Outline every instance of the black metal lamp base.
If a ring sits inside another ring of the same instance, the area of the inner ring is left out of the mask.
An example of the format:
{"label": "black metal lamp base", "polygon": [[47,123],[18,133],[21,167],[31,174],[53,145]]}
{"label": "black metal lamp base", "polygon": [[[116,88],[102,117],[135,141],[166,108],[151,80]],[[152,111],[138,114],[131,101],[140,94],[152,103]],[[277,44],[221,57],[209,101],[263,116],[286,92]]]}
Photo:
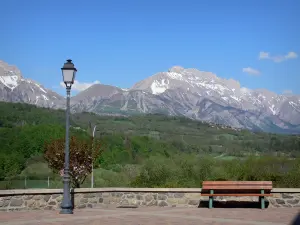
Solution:
{"label": "black metal lamp base", "polygon": [[73,212],[72,208],[68,208],[70,207],[66,208],[62,208],[60,212],[60,214],[73,214]]}

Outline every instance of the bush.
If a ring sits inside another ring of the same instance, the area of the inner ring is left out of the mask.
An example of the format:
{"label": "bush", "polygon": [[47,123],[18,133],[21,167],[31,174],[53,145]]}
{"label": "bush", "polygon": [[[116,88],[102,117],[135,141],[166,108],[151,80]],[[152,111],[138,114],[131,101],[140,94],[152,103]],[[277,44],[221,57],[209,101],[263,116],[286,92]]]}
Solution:
{"label": "bush", "polygon": [[181,155],[176,155],[169,159],[156,157],[149,158],[141,168],[141,172],[131,183],[132,186],[137,187],[200,187],[204,180],[225,180],[258,181],[273,181],[274,187],[300,187],[300,160],[293,160],[283,157],[250,157],[246,159],[223,160],[210,157],[195,157],[195,155],[179,154]]}

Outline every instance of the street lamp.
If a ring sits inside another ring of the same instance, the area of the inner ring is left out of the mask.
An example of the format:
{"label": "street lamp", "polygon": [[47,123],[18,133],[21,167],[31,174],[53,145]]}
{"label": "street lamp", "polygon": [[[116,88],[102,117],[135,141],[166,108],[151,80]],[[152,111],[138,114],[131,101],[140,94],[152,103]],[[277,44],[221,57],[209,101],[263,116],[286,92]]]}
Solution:
{"label": "street lamp", "polygon": [[92,166],[91,179],[91,188],[94,188],[94,169],[93,160],[94,146],[94,138],[96,130],[97,125],[95,125],[93,129],[92,138],[93,136],[92,151],[92,163],[91,168]]}
{"label": "street lamp", "polygon": [[69,129],[70,101],[70,95],[71,87],[74,82],[75,77],[77,70],[74,66],[71,59],[68,59],[67,61],[61,69],[62,70],[63,82],[65,83],[66,87],[67,98],[66,99],[66,127],[65,148],[65,162],[64,166],[63,185],[64,183],[63,192],[63,201],[62,201],[60,214],[73,214],[73,210],[71,201],[70,190],[70,185],[69,164],[70,159],[69,140]]}

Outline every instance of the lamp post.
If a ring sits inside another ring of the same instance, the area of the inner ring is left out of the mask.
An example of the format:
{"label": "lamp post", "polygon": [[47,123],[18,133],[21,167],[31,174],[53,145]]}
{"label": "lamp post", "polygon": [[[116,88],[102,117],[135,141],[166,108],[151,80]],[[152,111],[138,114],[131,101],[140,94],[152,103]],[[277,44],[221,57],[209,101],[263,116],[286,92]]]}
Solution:
{"label": "lamp post", "polygon": [[67,98],[66,99],[66,127],[65,148],[65,161],[64,166],[63,185],[64,183],[63,192],[63,201],[62,201],[60,214],[73,214],[73,209],[71,201],[70,190],[70,186],[69,163],[70,159],[69,140],[69,129],[70,101],[70,95],[71,87],[74,82],[75,77],[77,70],[74,66],[71,59],[68,59],[67,61],[61,69],[62,70],[63,82],[65,83],[66,87]]}
{"label": "lamp post", "polygon": [[91,180],[91,188],[94,188],[94,171],[93,160],[94,146],[94,138],[97,125],[95,125],[93,129],[93,133],[92,135],[93,139],[92,148],[92,165]]}

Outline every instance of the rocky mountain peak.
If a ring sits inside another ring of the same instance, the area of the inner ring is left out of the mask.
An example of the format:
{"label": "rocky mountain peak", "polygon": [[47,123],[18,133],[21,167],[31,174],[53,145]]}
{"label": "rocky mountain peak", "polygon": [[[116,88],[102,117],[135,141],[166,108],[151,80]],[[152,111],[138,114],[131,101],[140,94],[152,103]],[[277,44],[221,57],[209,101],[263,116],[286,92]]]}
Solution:
{"label": "rocky mountain peak", "polygon": [[171,67],[168,71],[168,72],[181,73],[184,71],[184,68],[180,66],[175,66]]}
{"label": "rocky mountain peak", "polygon": [[43,86],[35,81],[30,79],[26,79],[22,77],[21,72],[16,66],[10,65],[4,61],[0,61],[0,101],[15,102],[22,102],[32,104],[39,106],[53,108],[59,108],[63,107],[63,97],[52,91],[43,87]]}
{"label": "rocky mountain peak", "polygon": [[228,87],[228,88],[236,90],[240,90],[241,87],[239,82],[235,80],[230,78],[231,79],[226,80],[224,79],[226,84]]}
{"label": "rocky mountain peak", "polygon": [[22,78],[21,71],[15,66],[9,65],[9,64],[5,62],[0,60],[0,83],[4,84],[6,87],[12,90],[17,87],[19,82]]}
{"label": "rocky mountain peak", "polygon": [[101,84],[95,84],[80,92],[71,99],[74,101],[84,101],[88,99],[94,99],[92,100],[98,99],[109,98],[109,97],[114,95],[115,94],[122,93],[123,91],[122,89],[114,86]]}
{"label": "rocky mountain peak", "polygon": [[19,79],[22,78],[21,72],[17,67],[13,65],[9,65],[9,64],[1,60],[0,61],[0,76],[17,76]]}

